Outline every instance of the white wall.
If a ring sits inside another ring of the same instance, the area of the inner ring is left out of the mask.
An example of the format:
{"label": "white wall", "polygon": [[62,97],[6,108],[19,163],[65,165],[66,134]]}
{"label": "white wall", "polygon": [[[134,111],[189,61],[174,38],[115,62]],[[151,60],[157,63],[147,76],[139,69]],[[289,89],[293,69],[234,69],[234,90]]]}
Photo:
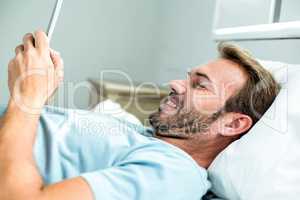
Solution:
{"label": "white wall", "polygon": [[[52,47],[61,52],[65,62],[66,83],[63,89],[59,91],[59,105],[67,104],[65,99],[75,101],[75,106],[80,107],[86,103],[88,93],[83,91],[75,94],[76,98],[70,97],[68,89],[70,85],[79,84],[79,82],[88,78],[99,78],[101,71],[108,69],[117,69],[125,72],[136,81],[152,81],[156,83],[165,83],[171,79],[184,76],[187,67],[196,65],[205,61],[213,55],[213,44],[210,33],[214,4],[213,0],[202,1],[196,0],[185,1],[179,0],[93,0],[85,1],[73,0],[64,2],[62,13],[53,37]],[[6,66],[9,60],[13,55],[13,49],[20,41],[22,35],[39,27],[46,28],[54,2],[54,0],[43,1],[37,0],[29,0],[23,1],[11,0],[9,1],[1,1],[0,8],[0,56],[0,63],[1,67],[0,76],[0,103],[6,103],[8,98],[6,82]],[[110,76],[115,79],[122,79],[122,77]],[[68,106],[74,107],[67,102]]]}
{"label": "white wall", "polygon": [[164,0],[162,5],[164,9],[161,26],[161,34],[158,46],[156,66],[158,66],[158,80],[162,83],[167,83],[169,80],[177,78],[185,78],[187,69],[204,63],[215,57],[216,53],[215,48],[215,43],[213,42],[211,33],[212,27],[213,17],[215,6],[215,0],[191,0],[187,1],[179,0]]}
{"label": "white wall", "polygon": [[[121,0],[93,0],[85,1],[73,0],[71,1],[65,1],[62,9],[62,13],[53,37],[52,47],[61,52],[65,62],[65,74],[66,83],[72,84],[76,84],[88,78],[99,78],[101,70],[110,69],[116,69],[124,71],[137,81],[148,80],[152,80],[155,75],[156,66],[154,66],[156,51],[156,43],[159,31],[159,23],[161,19],[161,0],[131,0],[127,1]],[[0,1],[0,63],[1,67],[0,76],[0,103],[6,103],[8,98],[6,79],[7,75],[6,68],[8,62],[13,55],[13,49],[21,40],[23,34],[34,30],[39,27],[46,28],[55,0],[28,0],[24,1],[16,0]],[[81,106],[87,98],[82,94],[76,96],[75,100],[77,106]],[[67,95],[68,91],[62,95]]]}
{"label": "white wall", "polygon": [[268,23],[269,17],[269,13],[271,2],[274,0],[218,0],[218,20],[217,27],[222,28],[235,26],[252,25],[259,24]]}
{"label": "white wall", "polygon": [[282,3],[281,17],[281,21],[289,21],[300,20],[300,16],[299,12],[300,6],[300,1],[298,0],[283,0]]}

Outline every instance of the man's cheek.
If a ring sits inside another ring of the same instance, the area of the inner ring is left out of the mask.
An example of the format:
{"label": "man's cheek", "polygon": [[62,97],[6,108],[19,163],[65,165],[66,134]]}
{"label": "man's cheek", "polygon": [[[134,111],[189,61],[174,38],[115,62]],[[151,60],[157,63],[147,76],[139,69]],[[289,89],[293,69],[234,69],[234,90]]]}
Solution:
{"label": "man's cheek", "polygon": [[192,110],[200,112],[204,114],[209,114],[217,112],[223,105],[222,100],[218,95],[194,95],[190,102],[187,106],[190,106],[188,107],[192,112]]}

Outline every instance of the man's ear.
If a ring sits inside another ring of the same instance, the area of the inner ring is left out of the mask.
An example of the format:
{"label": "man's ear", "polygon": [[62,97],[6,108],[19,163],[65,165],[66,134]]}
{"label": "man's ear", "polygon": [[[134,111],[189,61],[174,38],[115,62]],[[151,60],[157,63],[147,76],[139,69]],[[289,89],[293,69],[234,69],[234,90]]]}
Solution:
{"label": "man's ear", "polygon": [[250,116],[244,114],[231,112],[230,113],[226,113],[224,114],[217,120],[215,121],[218,123],[216,132],[224,136],[236,136],[241,134],[249,130],[253,123],[253,122]]}

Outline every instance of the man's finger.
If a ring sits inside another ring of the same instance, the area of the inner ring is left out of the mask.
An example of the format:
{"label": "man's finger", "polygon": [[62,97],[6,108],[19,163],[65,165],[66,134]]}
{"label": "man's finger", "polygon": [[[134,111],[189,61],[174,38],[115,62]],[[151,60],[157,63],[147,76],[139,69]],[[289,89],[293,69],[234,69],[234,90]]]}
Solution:
{"label": "man's finger", "polygon": [[62,58],[61,58],[59,53],[51,49],[50,52],[50,56],[54,65],[55,70],[61,82],[63,80],[64,74],[64,66]]}
{"label": "man's finger", "polygon": [[24,46],[22,45],[20,45],[16,47],[15,50],[15,54],[18,55],[18,54],[23,52],[24,50]]}
{"label": "man's finger", "polygon": [[44,32],[40,30],[37,31],[36,30],[34,34],[35,38],[35,47],[41,51],[48,51],[49,49],[49,40],[45,33],[46,32]]}
{"label": "man's finger", "polygon": [[30,49],[34,48],[34,38],[32,34],[31,33],[27,33],[23,38],[24,51],[28,51]]}
{"label": "man's finger", "polygon": [[54,50],[51,49],[50,51],[50,55],[55,68],[59,68],[62,69],[63,67],[63,61],[59,53]]}

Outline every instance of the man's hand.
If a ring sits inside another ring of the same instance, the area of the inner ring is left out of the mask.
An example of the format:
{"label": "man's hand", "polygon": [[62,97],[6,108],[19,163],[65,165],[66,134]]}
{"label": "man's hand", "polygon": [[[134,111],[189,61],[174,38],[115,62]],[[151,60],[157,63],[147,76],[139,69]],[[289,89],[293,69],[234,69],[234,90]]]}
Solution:
{"label": "man's hand", "polygon": [[32,34],[28,34],[24,36],[23,45],[16,48],[16,56],[11,62],[9,66],[9,86],[12,97],[10,101],[7,109],[2,119],[2,123],[0,126],[0,200],[21,200],[25,199],[44,200],[63,200],[67,199],[76,200],[93,200],[93,193],[87,182],[81,177],[77,177],[49,185],[45,184],[42,177],[39,172],[33,152],[33,147],[36,140],[37,129],[39,122],[39,116],[26,114],[23,109],[33,108],[42,107],[58,86],[62,76],[62,69],[63,65],[60,56],[49,49],[48,40],[44,32],[39,31],[35,33],[35,41]]}
{"label": "man's hand", "polygon": [[49,48],[49,41],[45,33],[41,31],[36,31],[34,35],[30,33],[26,34],[23,39],[23,44],[18,46],[15,50],[16,56],[10,61],[8,71],[8,83],[11,96],[11,101],[24,111],[33,112],[40,111],[49,97],[51,96],[58,87],[63,78],[63,62],[59,54]]}

